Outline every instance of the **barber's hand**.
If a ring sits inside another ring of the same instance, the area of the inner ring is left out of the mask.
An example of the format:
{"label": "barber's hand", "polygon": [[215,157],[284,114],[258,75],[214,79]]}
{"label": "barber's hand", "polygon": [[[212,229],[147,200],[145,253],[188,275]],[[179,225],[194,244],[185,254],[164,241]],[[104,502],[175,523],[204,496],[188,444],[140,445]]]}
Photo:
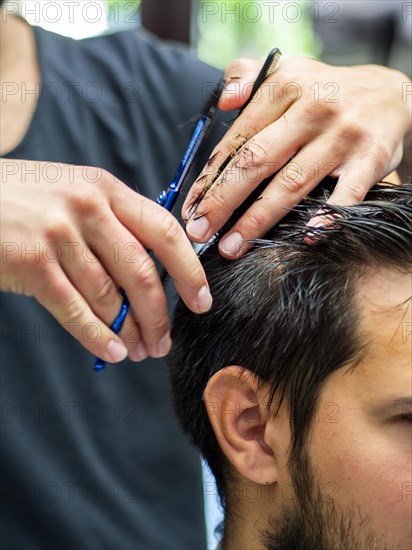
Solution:
{"label": "barber's hand", "polygon": [[[220,251],[225,257],[232,258],[242,255],[249,247],[243,240],[261,237],[328,174],[339,179],[329,202],[345,205],[361,201],[371,186],[379,181],[398,166],[402,158],[404,141],[411,132],[411,83],[403,73],[379,66],[333,67],[309,58],[292,58],[282,61],[273,75],[265,81],[254,98],[214,150],[209,161],[189,192],[182,211],[183,218],[188,221],[187,232],[192,241],[205,242],[230,218],[232,213],[261,181],[277,172],[264,192],[220,242]],[[225,110],[239,109],[248,98],[262,62],[237,60],[228,67],[225,74],[227,88],[219,106]],[[219,167],[229,154],[232,158],[226,169],[211,183],[218,173]]]}
{"label": "barber's hand", "polygon": [[[211,300],[204,272],[183,230],[173,216],[160,206],[136,193],[110,174],[101,170],[66,165],[3,159],[1,163],[1,235],[2,241],[1,290],[33,296],[90,352],[106,361],[117,362],[129,355],[133,360],[141,360],[148,355],[155,357],[164,356],[170,349],[169,321],[165,295],[154,263],[145,250],[150,248],[173,278],[178,292],[188,307],[198,314],[210,309]],[[125,289],[133,310],[127,317],[119,338],[108,328],[119,313],[122,302],[119,287]]]}

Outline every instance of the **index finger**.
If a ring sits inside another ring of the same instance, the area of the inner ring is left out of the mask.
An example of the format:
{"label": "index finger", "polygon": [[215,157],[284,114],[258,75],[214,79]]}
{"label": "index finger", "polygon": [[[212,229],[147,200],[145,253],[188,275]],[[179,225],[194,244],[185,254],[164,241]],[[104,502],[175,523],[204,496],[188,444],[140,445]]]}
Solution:
{"label": "index finger", "polygon": [[212,301],[205,273],[201,264],[195,253],[189,240],[184,231],[175,218],[166,210],[149,199],[137,194],[126,187],[123,191],[112,203],[112,210],[121,223],[147,248],[151,250],[160,261],[173,279],[177,291],[189,309],[196,313],[204,313],[210,309]]}
{"label": "index finger", "polygon": [[[214,186],[225,181],[225,171],[230,162],[248,141],[278,119],[285,113],[298,97],[298,89],[288,94],[284,94],[279,82],[273,77],[264,82],[257,91],[250,103],[236,120],[220,142],[214,149],[210,158],[189,192],[182,209],[182,217],[187,223],[195,214],[198,206]],[[255,185],[259,183],[256,177]],[[254,85],[252,81],[250,87]]]}

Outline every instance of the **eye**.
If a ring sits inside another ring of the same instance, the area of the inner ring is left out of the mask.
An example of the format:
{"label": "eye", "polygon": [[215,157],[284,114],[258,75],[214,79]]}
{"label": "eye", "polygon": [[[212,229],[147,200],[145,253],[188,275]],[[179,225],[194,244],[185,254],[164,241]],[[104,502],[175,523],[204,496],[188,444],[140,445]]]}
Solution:
{"label": "eye", "polygon": [[405,415],[398,418],[403,422],[405,422],[411,424],[412,422],[412,414],[408,414],[410,415]]}

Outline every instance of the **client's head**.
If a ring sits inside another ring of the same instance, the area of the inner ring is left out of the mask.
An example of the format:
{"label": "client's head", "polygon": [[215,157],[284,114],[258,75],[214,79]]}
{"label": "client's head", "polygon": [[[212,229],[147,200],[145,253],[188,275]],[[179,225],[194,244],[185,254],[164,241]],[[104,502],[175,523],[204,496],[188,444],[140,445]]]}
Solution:
{"label": "client's head", "polygon": [[335,223],[316,230],[308,243],[306,223],[322,203],[310,198],[238,261],[226,261],[213,246],[203,257],[214,301],[212,310],[203,316],[194,315],[180,302],[176,308],[170,364],[175,405],[180,422],[207,461],[214,475],[225,510],[224,548],[335,550],[411,548],[412,440],[411,436],[412,404],[411,342],[412,186],[382,186],[373,188],[363,204],[342,208],[331,206],[329,212],[337,215]]}

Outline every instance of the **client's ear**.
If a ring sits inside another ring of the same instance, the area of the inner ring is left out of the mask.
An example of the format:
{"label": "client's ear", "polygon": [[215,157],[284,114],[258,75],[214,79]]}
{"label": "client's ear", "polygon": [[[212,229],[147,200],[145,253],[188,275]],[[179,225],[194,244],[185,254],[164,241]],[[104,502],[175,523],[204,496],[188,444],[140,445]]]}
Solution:
{"label": "client's ear", "polygon": [[278,462],[277,451],[274,447],[273,428],[270,424],[270,412],[267,408],[267,390],[263,387],[259,387],[258,380],[252,372],[237,366],[229,366],[217,372],[209,381],[205,391],[204,398],[210,421],[221,449],[233,466],[242,476],[258,484],[271,484],[278,481]]}

